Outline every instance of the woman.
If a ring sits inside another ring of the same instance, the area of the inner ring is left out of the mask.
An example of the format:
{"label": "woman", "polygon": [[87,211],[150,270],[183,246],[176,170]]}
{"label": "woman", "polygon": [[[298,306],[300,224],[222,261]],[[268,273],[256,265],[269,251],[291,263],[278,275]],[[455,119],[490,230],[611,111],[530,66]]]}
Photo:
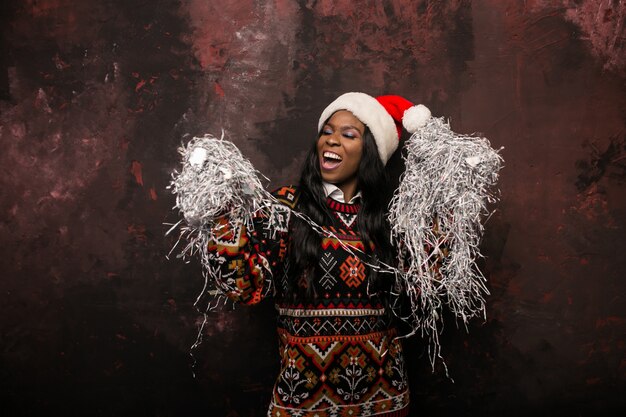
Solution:
{"label": "woman", "polygon": [[[376,266],[390,264],[395,250],[390,246],[386,210],[390,195],[384,166],[398,146],[402,120],[412,132],[431,114],[422,106],[418,107],[398,96],[372,97],[362,93],[347,93],[336,99],[323,111],[318,124],[319,137],[307,156],[299,187],[283,187],[273,194],[283,205],[276,205],[268,216],[258,215],[251,230],[240,225],[238,230],[232,230],[224,219],[220,225],[220,238],[211,241],[209,249],[220,257],[221,273],[217,284],[232,300],[254,305],[272,290],[278,311],[278,331],[280,342],[281,370],[273,390],[268,415],[274,417],[368,416],[391,417],[409,415],[409,391],[403,354],[388,304],[392,278]],[[292,209],[305,215],[323,230],[312,227],[311,222],[291,214]]]}

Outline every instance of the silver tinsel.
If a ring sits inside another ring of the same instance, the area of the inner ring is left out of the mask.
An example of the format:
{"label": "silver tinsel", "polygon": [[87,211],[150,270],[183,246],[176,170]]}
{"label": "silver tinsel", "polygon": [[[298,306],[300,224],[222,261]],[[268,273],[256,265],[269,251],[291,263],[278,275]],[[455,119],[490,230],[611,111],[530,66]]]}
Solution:
{"label": "silver tinsel", "polygon": [[465,324],[472,317],[485,314],[484,296],[488,294],[484,277],[476,266],[476,260],[480,256],[479,243],[483,233],[482,221],[489,214],[487,204],[496,201],[497,196],[493,191],[503,159],[485,138],[454,133],[444,118],[433,118],[407,141],[406,168],[390,205],[389,219],[392,240],[400,249],[399,269],[397,283],[398,289],[407,293],[412,310],[405,319],[409,321],[415,331],[430,337],[429,352],[432,365],[440,354],[439,335],[442,323],[442,310],[445,305]]}
{"label": "silver tinsel", "polygon": [[[239,230],[242,223],[249,231],[254,229],[253,218],[260,214],[269,215],[275,200],[271,194],[265,190],[261,181],[262,175],[256,171],[252,165],[232,142],[209,135],[195,137],[179,149],[182,158],[182,170],[173,172],[170,186],[171,192],[176,195],[176,204],[174,208],[180,210],[186,222],[180,221],[171,227],[168,234],[177,228],[180,228],[180,236],[170,255],[182,241],[185,246],[181,248],[178,257],[185,257],[196,254],[200,257],[205,273],[205,293],[208,287],[208,277],[218,278],[212,283],[218,286],[212,293],[221,294],[219,285],[228,281],[228,277],[219,277],[219,263],[221,259],[207,250],[208,243],[213,240],[219,240],[222,233],[233,230]],[[220,228],[215,221],[219,218],[226,218],[229,224]]]}
{"label": "silver tinsel", "polygon": [[243,219],[260,209],[266,209],[271,199],[260,180],[259,174],[233,143],[222,138],[218,139],[210,135],[195,137],[185,146],[179,148],[183,166],[181,172],[174,172],[170,188],[176,196],[176,207],[180,210],[188,225],[199,228],[209,225],[215,218],[228,214],[233,218]]}

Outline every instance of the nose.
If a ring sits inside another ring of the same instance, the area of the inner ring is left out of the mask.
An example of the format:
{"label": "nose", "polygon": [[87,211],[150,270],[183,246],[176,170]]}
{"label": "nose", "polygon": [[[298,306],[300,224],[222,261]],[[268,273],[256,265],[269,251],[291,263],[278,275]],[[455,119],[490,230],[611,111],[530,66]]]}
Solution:
{"label": "nose", "polygon": [[337,132],[333,132],[335,133],[326,136],[326,143],[330,146],[338,146],[340,143],[340,141],[338,137],[337,138],[338,133]]}

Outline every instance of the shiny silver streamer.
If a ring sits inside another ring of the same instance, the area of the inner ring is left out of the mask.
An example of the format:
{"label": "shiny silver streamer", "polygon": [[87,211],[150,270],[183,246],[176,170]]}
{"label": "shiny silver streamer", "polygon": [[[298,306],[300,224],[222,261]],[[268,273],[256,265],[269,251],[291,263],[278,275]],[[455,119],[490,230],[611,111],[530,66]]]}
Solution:
{"label": "shiny silver streamer", "polygon": [[389,220],[391,227],[391,240],[400,248],[399,265],[396,282],[397,290],[407,293],[412,309],[405,318],[415,331],[429,338],[429,356],[433,369],[437,357],[441,358],[439,336],[443,324],[441,313],[445,306],[465,324],[470,318],[485,314],[485,295],[489,294],[485,284],[485,279],[475,263],[480,255],[479,243],[483,233],[483,220],[489,214],[487,204],[497,201],[496,184],[503,159],[486,138],[454,133],[444,118],[432,118],[406,142],[405,171],[390,204]]}
{"label": "shiny silver streamer", "polygon": [[211,136],[195,137],[179,149],[182,159],[182,171],[173,173],[170,189],[176,196],[176,207],[180,210],[189,226],[199,229],[211,224],[216,218],[225,215],[235,219],[251,219],[251,215],[259,210],[267,210],[272,198],[264,188],[259,176],[263,177],[241,153],[233,143],[223,139],[223,133],[220,139]]}

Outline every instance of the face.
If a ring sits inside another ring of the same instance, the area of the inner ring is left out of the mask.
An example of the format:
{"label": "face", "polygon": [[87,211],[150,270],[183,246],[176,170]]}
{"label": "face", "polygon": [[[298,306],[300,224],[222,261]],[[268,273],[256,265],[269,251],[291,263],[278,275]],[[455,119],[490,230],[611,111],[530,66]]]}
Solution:
{"label": "face", "polygon": [[334,113],[322,129],[317,144],[317,150],[321,173],[323,180],[336,185],[346,194],[353,195],[357,185],[357,175],[363,149],[363,136],[366,126],[349,111],[342,110]]}

